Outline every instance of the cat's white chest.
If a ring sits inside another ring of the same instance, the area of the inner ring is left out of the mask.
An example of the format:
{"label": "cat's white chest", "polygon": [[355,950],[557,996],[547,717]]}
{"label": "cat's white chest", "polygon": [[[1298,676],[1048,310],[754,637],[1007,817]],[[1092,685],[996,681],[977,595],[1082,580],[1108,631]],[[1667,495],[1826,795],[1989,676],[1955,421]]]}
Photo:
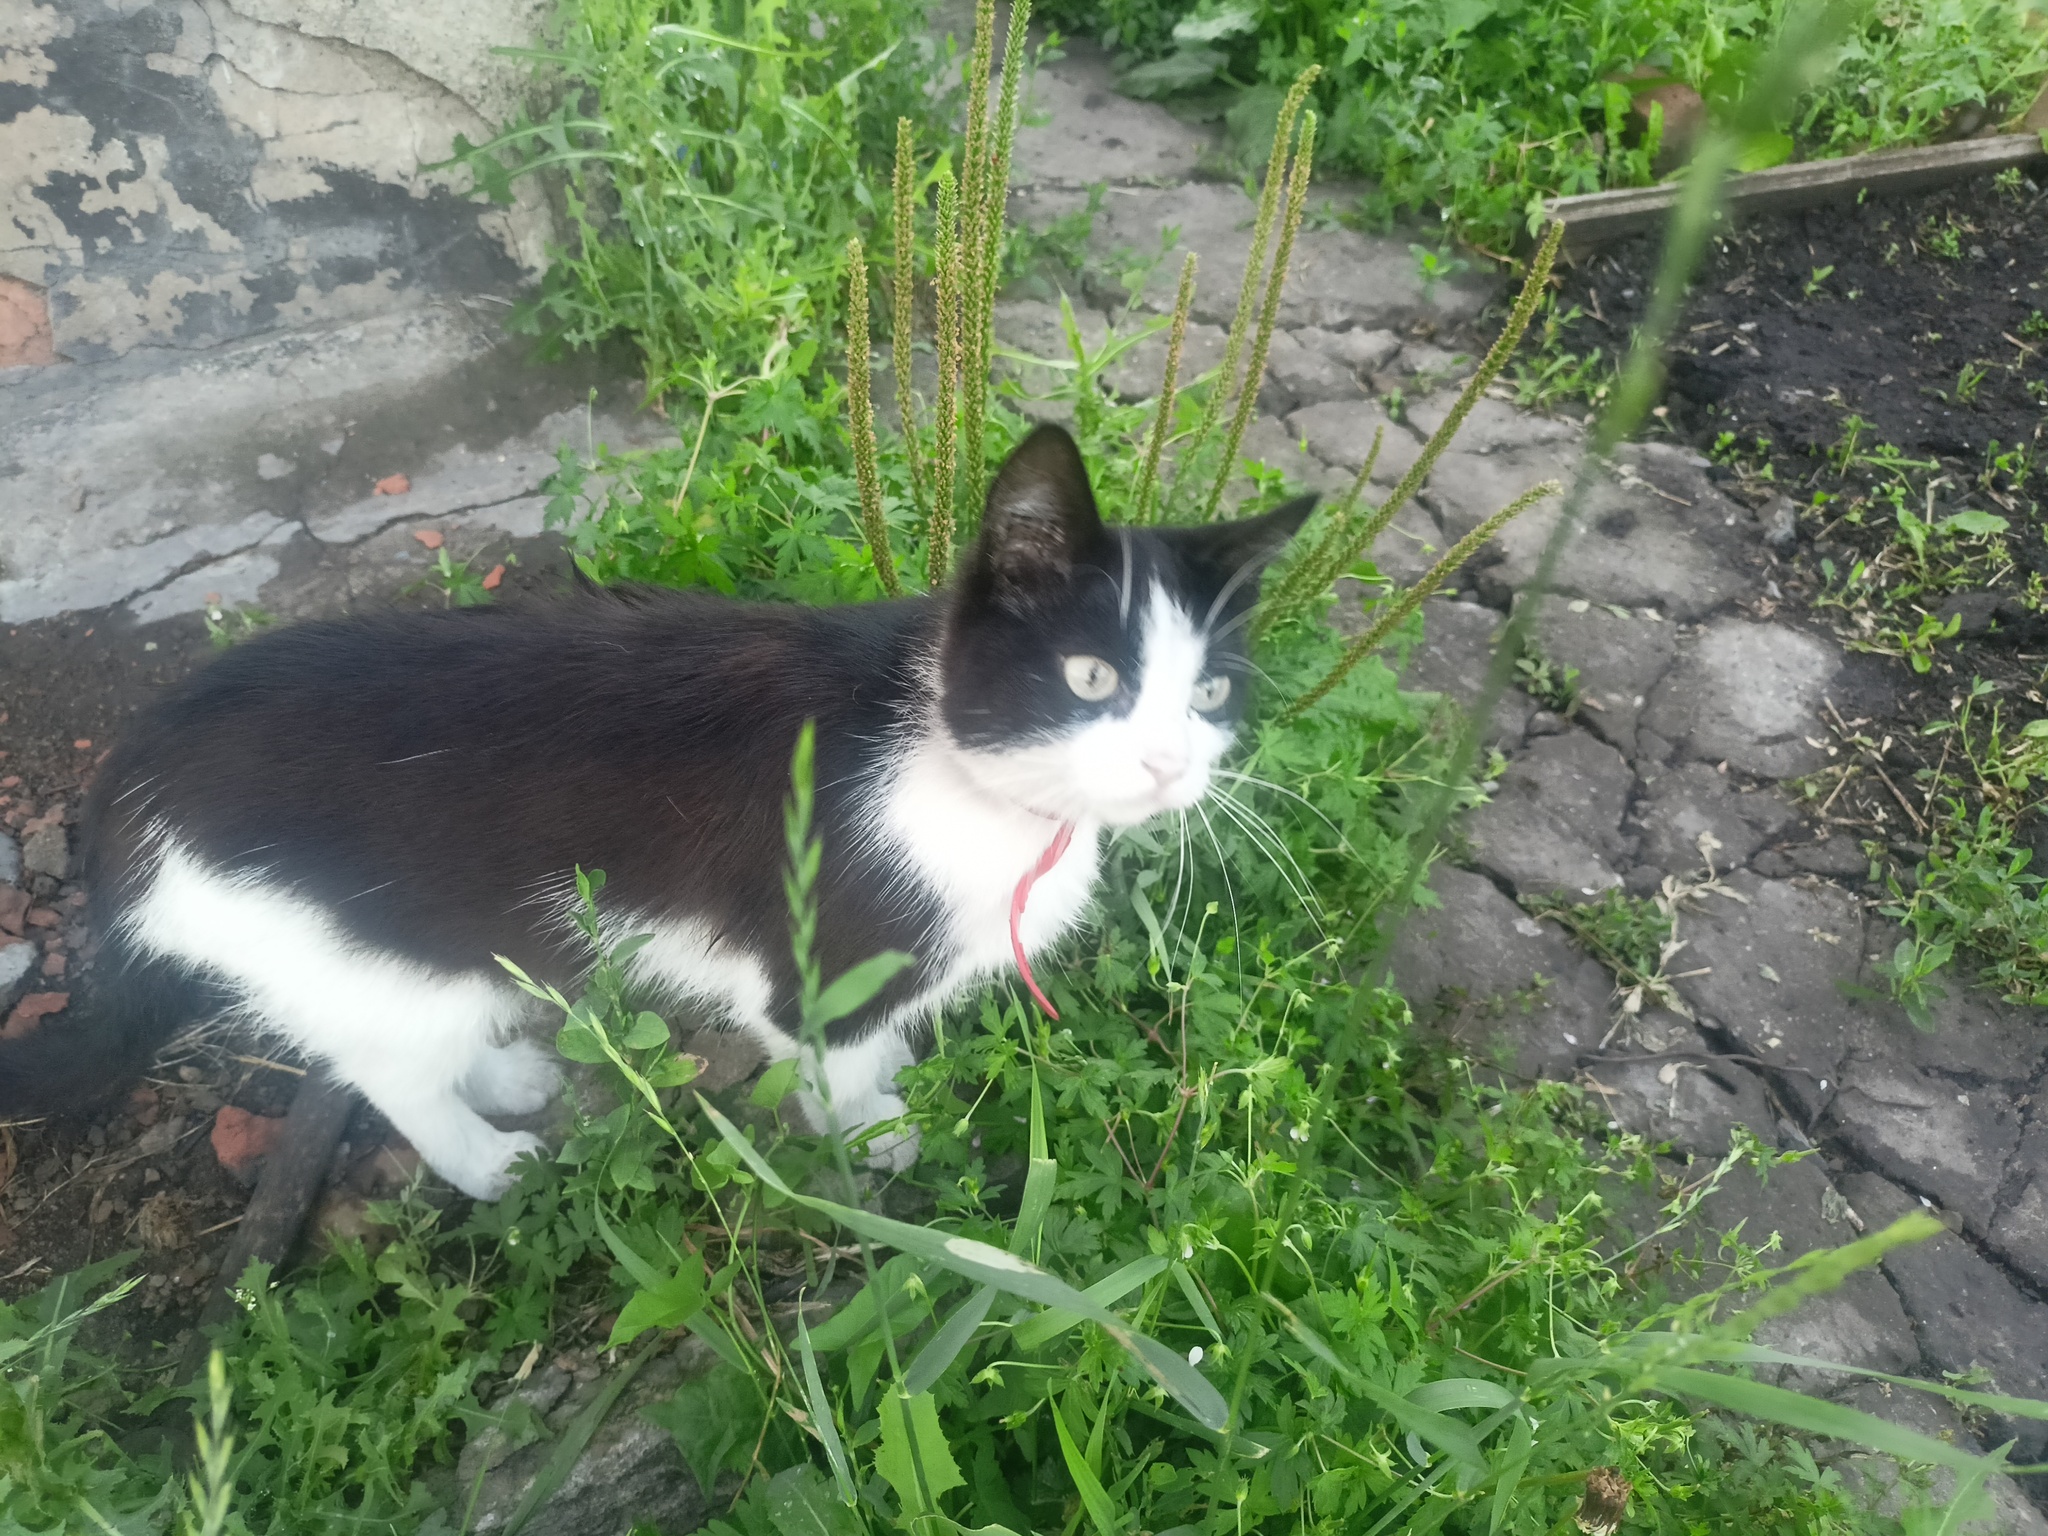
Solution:
{"label": "cat's white chest", "polygon": [[[945,953],[919,957],[940,963],[948,992],[1015,964],[1010,934],[1011,908],[1020,884],[1052,846],[1060,823],[990,796],[942,748],[921,745],[901,765],[886,798],[882,819],[885,834],[899,845],[911,870],[939,898],[942,931],[930,937]],[[1100,826],[1092,821],[1076,825],[1066,853],[1032,885],[1018,931],[1027,954],[1037,954],[1069,930],[1085,911],[1099,870]]]}

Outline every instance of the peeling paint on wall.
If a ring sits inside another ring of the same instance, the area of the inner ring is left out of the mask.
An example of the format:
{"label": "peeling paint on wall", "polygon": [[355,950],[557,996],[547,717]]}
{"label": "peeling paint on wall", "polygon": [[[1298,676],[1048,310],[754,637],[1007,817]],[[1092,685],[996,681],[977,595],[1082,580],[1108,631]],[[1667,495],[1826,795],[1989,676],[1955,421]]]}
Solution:
{"label": "peeling paint on wall", "polygon": [[203,347],[281,326],[358,319],[407,302],[407,294],[505,293],[539,269],[549,232],[538,189],[509,210],[470,201],[461,173],[420,173],[419,165],[448,157],[457,133],[481,140],[518,99],[520,71],[489,48],[532,41],[536,0],[314,0],[314,4],[215,0],[0,0],[0,275],[45,291],[53,355],[79,362],[113,358],[146,346]]}

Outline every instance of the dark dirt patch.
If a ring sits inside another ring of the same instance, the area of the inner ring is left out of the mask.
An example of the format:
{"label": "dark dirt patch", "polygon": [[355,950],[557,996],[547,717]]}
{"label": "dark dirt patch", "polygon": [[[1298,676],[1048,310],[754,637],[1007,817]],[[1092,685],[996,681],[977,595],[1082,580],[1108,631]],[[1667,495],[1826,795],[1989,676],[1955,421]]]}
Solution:
{"label": "dark dirt patch", "polygon": [[[139,1084],[110,1084],[109,1100],[50,1120],[0,1124],[0,1296],[11,1299],[95,1259],[134,1250],[142,1280],[133,1344],[168,1341],[197,1317],[250,1188],[220,1166],[210,1140],[216,1114],[225,1105],[272,1117],[284,1114],[298,1083],[296,1060],[235,1033],[206,1032],[173,1046]],[[65,877],[23,876],[33,915],[20,926],[39,953],[30,990],[89,1001],[95,945],[76,860],[80,814],[94,772],[130,717],[218,654],[198,614],[138,627],[119,609],[17,625],[0,632],[0,826],[13,834],[54,814],[69,836],[74,865]],[[303,538],[288,553],[289,574],[317,612],[364,603],[438,606],[440,594],[419,588],[416,571],[395,575],[390,590],[352,594],[345,579],[344,553]],[[359,1105],[338,1157],[334,1179],[344,1208],[369,1193],[385,1194],[410,1166],[381,1152],[392,1138],[380,1116]],[[500,597],[515,600],[558,592],[570,578],[558,538],[494,544],[517,549],[521,560],[506,571]],[[32,1027],[67,1028],[69,1006]],[[352,1212],[337,1208],[344,1229]]]}
{"label": "dark dirt patch", "polygon": [[[1766,438],[1772,456],[1794,469],[1840,443],[1851,412],[1869,422],[1868,439],[1977,467],[1987,444],[2040,443],[2048,426],[2048,392],[2029,393],[2029,384],[2048,387],[2048,188],[2023,177],[2006,189],[1985,178],[1912,198],[1882,199],[1744,220],[1719,239],[1698,280],[1673,359],[1667,401],[1672,428],[1706,448],[1730,431],[1745,449]],[[1599,253],[1564,275],[1562,299],[1586,309],[1572,344],[1616,346],[1642,316],[1658,241],[1642,237]],[[1985,370],[1974,390],[1957,388],[1965,368]]]}
{"label": "dark dirt patch", "polygon": [[[2041,714],[2048,649],[2048,172],[1982,178],[1924,194],[1745,218],[1716,239],[1687,307],[1662,408],[1661,431],[1713,458],[1712,475],[1738,500],[1796,515],[1795,535],[1765,555],[1771,606],[1784,618],[1829,631],[1888,667],[1891,683],[1836,699],[1829,739],[1858,770],[1822,818],[1833,828],[1892,849],[1901,875],[1919,859],[1941,807],[1933,786],[1941,742],[1922,728],[1948,719],[1974,679],[1990,682],[2010,720]],[[1648,303],[1660,238],[1645,236],[1594,253],[1562,273],[1558,307],[1584,311],[1562,339],[1567,351],[1622,351]],[[2004,520],[2000,535],[1952,542],[1927,562],[1904,557],[1903,513],[1927,526],[1967,512]],[[1922,671],[1900,641],[1925,619],[1956,630],[1922,647]]]}

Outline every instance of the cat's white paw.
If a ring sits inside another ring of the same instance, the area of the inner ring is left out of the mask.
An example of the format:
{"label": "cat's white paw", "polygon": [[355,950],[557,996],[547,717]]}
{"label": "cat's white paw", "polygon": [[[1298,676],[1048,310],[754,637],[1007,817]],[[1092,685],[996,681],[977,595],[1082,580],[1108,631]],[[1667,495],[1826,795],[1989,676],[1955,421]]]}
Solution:
{"label": "cat's white paw", "polygon": [[479,1114],[521,1116],[538,1112],[556,1096],[562,1083],[561,1072],[550,1055],[534,1042],[522,1039],[482,1051],[462,1084],[462,1096]]}
{"label": "cat's white paw", "polygon": [[[920,1153],[921,1131],[915,1124],[874,1135],[868,1142],[864,1160],[869,1167],[888,1172],[904,1172],[914,1166]],[[903,1111],[899,1103],[898,1114]]]}
{"label": "cat's white paw", "polygon": [[478,1200],[493,1201],[500,1198],[517,1179],[516,1161],[527,1155],[545,1157],[549,1154],[543,1141],[533,1133],[491,1131],[488,1137],[475,1137],[462,1155],[448,1163],[429,1159],[436,1172],[462,1192]]}

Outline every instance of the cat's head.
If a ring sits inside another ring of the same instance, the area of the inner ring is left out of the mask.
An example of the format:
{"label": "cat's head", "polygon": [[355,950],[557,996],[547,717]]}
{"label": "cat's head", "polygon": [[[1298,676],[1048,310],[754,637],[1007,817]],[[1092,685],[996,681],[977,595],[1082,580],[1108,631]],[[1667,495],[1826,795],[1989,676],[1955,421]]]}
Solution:
{"label": "cat's head", "polygon": [[1188,527],[1108,527],[1101,521],[1079,450],[1065,430],[1042,425],[1013,452],[990,490],[979,539],[963,560],[941,652],[942,716],[970,771],[984,787],[1051,817],[1126,825],[1200,800],[1244,710],[1251,682],[1246,630],[1264,566],[1285,546],[1314,506],[1311,496],[1250,519]]}

